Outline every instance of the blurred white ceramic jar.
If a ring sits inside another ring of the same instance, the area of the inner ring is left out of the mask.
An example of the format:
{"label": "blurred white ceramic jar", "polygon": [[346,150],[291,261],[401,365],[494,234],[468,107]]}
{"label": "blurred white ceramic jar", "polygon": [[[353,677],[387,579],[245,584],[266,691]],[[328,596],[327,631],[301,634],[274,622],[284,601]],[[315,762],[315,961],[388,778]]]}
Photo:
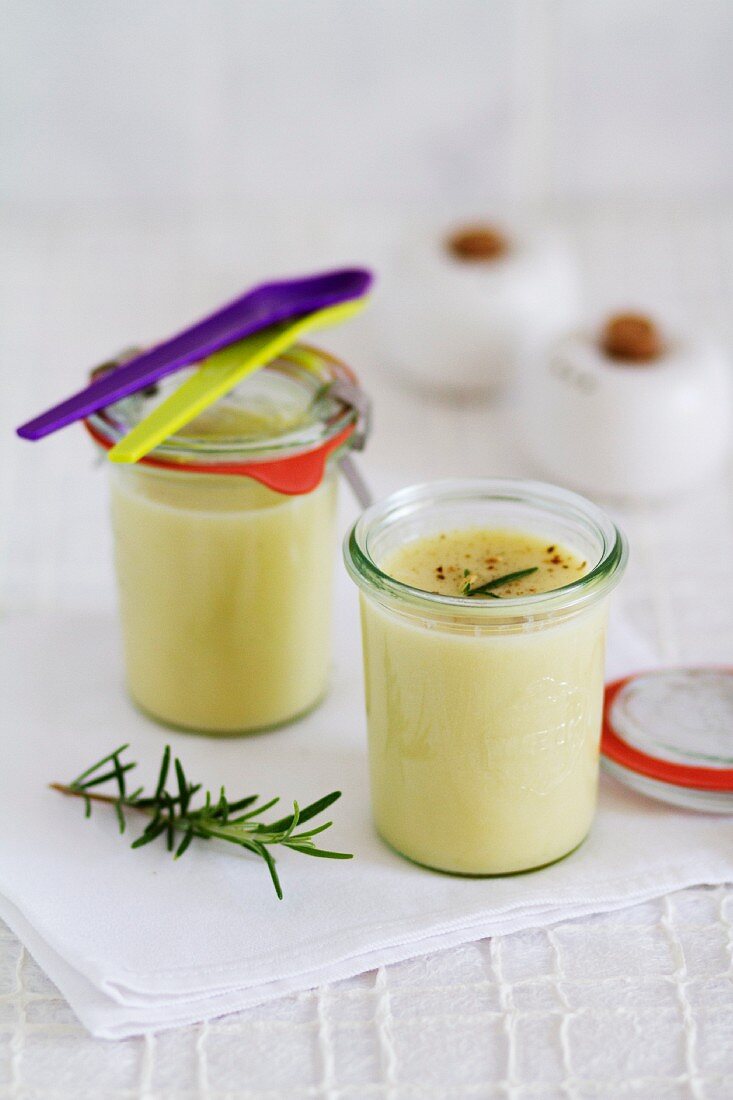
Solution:
{"label": "blurred white ceramic jar", "polygon": [[731,365],[721,347],[682,333],[663,335],[651,319],[640,314],[621,314],[611,319],[600,333],[575,332],[557,342],[525,386],[522,411],[528,451],[552,478],[590,493],[618,497],[664,498],[688,488],[719,468],[729,448],[731,429]]}
{"label": "blurred white ceramic jar", "polygon": [[512,381],[521,367],[546,348],[548,342],[577,322],[579,313],[579,283],[572,254],[560,236],[551,230],[505,232],[487,224],[473,224],[448,233],[413,229],[398,242],[384,281],[378,317],[388,363],[410,382],[439,394],[458,397],[486,394]]}

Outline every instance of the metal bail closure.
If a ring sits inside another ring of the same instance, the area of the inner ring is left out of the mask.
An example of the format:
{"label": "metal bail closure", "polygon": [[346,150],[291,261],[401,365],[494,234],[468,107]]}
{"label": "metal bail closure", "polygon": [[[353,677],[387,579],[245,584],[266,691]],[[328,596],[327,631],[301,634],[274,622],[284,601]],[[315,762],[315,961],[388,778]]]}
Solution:
{"label": "metal bail closure", "polygon": [[601,747],[603,768],[628,786],[652,797],[687,808],[719,813],[733,813],[733,668],[722,667],[661,669],[637,674],[612,683],[606,689]]}

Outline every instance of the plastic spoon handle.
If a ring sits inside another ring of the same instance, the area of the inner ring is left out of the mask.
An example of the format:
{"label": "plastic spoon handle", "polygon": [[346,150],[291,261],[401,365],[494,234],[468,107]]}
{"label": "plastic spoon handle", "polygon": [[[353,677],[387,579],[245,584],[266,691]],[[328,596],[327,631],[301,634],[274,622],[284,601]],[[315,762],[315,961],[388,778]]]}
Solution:
{"label": "plastic spoon handle", "polygon": [[372,276],[366,269],[354,268],[337,270],[316,275],[263,284],[246,293],[202,320],[96,380],[86,387],[18,428],[17,432],[22,438],[37,440],[122,398],[143,389],[184,366],[200,361],[222,348],[271,325],[365,295],[371,286]]}
{"label": "plastic spoon handle", "polygon": [[317,311],[297,320],[261,331],[218,352],[207,360],[194,374],[115,445],[107,454],[112,462],[133,463],[143,457],[161,442],[193,419],[250,374],[270,362],[307,332],[315,328],[337,323],[359,312],[366,303],[366,297]]}

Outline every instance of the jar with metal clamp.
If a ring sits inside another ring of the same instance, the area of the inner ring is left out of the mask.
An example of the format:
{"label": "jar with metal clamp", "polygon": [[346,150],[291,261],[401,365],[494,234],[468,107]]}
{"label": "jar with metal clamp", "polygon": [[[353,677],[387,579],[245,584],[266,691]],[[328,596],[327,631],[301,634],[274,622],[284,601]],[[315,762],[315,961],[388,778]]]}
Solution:
{"label": "jar with metal clamp", "polygon": [[[116,564],[128,691],[137,707],[163,723],[200,733],[235,735],[271,728],[295,719],[317,705],[327,690],[331,645],[331,602],[338,472],[345,465],[349,478],[356,476],[348,452],[363,447],[367,432],[367,400],[350,368],[320,350],[299,345],[244,382],[135,465],[109,465]],[[181,375],[91,415],[85,424],[98,446],[108,450],[180,382]]]}

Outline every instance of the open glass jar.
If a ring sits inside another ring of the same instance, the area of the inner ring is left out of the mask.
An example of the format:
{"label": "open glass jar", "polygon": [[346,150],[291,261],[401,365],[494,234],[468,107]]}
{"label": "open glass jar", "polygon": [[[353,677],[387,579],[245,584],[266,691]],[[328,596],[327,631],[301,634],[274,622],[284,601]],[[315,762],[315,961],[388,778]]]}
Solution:
{"label": "open glass jar", "polygon": [[[432,868],[462,874],[504,874],[538,868],[561,858],[582,843],[591,825],[596,804],[603,693],[604,650],[608,597],[623,573],[627,556],[625,539],[603,512],[578,495],[540,483],[508,480],[470,479],[435,482],[403,490],[365,511],[345,540],[346,567],[360,588],[373,812],[380,835],[401,854]],[[534,595],[502,599],[440,595],[411,587],[386,574],[381,564],[398,548],[419,537],[475,528],[522,532],[571,549],[588,562],[588,572],[571,584]]]}
{"label": "open glass jar", "polygon": [[[128,689],[139,708],[164,723],[202,733],[241,734],[280,725],[312,709],[325,693],[330,660],[331,606],[338,458],[353,443],[357,414],[353,406],[336,395],[339,388],[355,388],[356,380],[346,366],[317,349],[298,346],[248,379],[136,465],[109,465],[116,564]],[[90,417],[86,425],[97,443],[107,450],[179,384],[186,371],[150,390],[130,397]]]}

